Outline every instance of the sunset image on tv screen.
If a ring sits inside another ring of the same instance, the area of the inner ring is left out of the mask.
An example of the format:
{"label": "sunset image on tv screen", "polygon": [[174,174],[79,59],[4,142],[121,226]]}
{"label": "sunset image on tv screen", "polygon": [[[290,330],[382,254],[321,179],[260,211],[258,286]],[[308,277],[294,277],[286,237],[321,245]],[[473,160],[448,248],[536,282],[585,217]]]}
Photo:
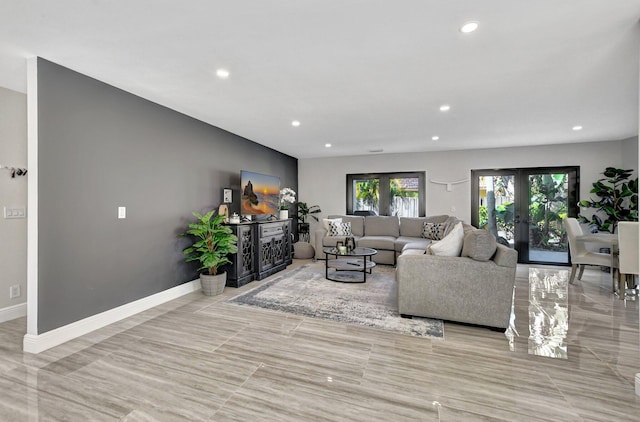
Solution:
{"label": "sunset image on tv screen", "polygon": [[266,175],[247,171],[241,171],[241,213],[245,215],[278,214],[278,209],[280,186],[280,181],[279,177]]}

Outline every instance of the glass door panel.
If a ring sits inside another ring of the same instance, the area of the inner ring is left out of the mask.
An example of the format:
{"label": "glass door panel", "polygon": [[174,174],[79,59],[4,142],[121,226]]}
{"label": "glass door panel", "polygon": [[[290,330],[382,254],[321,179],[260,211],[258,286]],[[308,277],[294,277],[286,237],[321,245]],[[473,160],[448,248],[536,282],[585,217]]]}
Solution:
{"label": "glass door panel", "polygon": [[390,215],[401,217],[419,217],[419,181],[417,177],[410,177],[408,178],[394,178],[390,179],[389,193],[390,199]]}
{"label": "glass door panel", "polygon": [[479,193],[478,222],[478,227],[486,229],[493,234],[499,242],[514,249],[515,239],[514,210],[515,192],[515,177],[512,173],[502,175],[492,175],[478,176]]}
{"label": "glass door panel", "polygon": [[562,221],[568,217],[569,203],[569,173],[540,173],[528,175],[529,218],[528,253],[530,262],[544,262],[565,264],[569,262],[567,237]]}

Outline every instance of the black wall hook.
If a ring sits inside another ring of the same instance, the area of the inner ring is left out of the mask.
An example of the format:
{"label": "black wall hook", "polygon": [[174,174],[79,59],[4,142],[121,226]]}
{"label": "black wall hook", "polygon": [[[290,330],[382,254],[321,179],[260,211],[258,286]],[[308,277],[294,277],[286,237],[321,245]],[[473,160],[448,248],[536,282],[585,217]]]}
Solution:
{"label": "black wall hook", "polygon": [[27,169],[23,168],[9,167],[0,165],[0,169],[4,169],[9,170],[10,174],[11,174],[11,178],[15,178],[17,174],[17,176],[25,176],[27,173]]}

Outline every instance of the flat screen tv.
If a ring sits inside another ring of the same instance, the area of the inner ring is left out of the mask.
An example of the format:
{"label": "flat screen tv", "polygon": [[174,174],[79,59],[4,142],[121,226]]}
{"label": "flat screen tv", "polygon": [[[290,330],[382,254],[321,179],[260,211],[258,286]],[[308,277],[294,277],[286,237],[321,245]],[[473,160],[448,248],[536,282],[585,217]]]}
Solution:
{"label": "flat screen tv", "polygon": [[272,214],[274,215],[278,213],[278,208],[280,188],[280,178],[276,176],[271,176],[243,170],[241,172],[241,215],[259,215]]}

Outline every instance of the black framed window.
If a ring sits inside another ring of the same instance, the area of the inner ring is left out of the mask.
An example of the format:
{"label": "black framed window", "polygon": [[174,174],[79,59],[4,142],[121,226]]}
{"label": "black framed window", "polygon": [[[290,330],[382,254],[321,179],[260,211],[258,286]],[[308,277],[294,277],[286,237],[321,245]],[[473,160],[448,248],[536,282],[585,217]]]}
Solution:
{"label": "black framed window", "polygon": [[401,217],[413,217],[424,216],[426,208],[425,199],[425,172],[394,172],[387,173],[347,174],[347,214],[364,214],[369,213],[375,215],[395,215]]}

